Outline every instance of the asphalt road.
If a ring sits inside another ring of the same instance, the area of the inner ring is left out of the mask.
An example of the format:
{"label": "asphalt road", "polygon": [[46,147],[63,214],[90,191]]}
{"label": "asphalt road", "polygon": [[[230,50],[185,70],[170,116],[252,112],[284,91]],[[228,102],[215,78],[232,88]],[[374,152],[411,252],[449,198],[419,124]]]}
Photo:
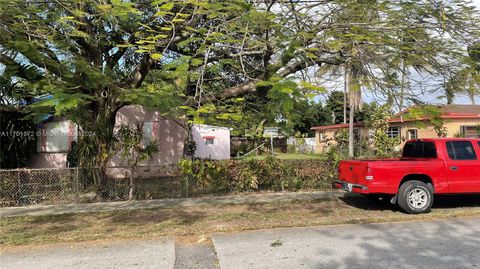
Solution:
{"label": "asphalt road", "polygon": [[12,253],[3,253],[0,257],[0,269],[20,269],[73,268],[79,269],[102,268],[150,268],[173,269],[175,264],[175,248],[173,239],[165,239],[161,240],[143,241],[138,240],[103,243],[94,245],[90,244],[81,244],[46,247],[40,250],[30,250]]}
{"label": "asphalt road", "polygon": [[221,269],[274,268],[385,268],[480,268],[480,218],[474,219],[446,220],[427,222],[413,222],[365,225],[328,226],[309,228],[299,228],[214,235],[212,239],[219,259]]}
{"label": "asphalt road", "polygon": [[18,268],[33,269],[54,268],[153,268],[170,269],[217,268],[218,262],[221,269],[273,268],[389,268],[480,268],[480,218],[466,219],[360,225],[349,225],[283,229],[212,235],[213,246],[175,246],[174,239],[152,240],[124,240],[101,243],[87,243],[65,244],[0,254],[0,269]]}

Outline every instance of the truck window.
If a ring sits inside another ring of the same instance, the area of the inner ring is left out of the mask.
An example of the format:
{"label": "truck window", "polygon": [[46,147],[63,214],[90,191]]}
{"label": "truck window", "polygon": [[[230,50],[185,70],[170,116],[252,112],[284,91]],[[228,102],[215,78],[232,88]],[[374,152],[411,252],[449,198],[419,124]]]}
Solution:
{"label": "truck window", "polygon": [[401,156],[408,158],[437,158],[437,153],[435,145],[433,142],[413,141],[415,142],[410,142],[406,143],[403,150],[403,155]]}
{"label": "truck window", "polygon": [[468,141],[450,141],[446,143],[447,149],[447,151],[450,158],[450,159],[455,160],[476,160],[477,158],[474,148],[472,143]]}

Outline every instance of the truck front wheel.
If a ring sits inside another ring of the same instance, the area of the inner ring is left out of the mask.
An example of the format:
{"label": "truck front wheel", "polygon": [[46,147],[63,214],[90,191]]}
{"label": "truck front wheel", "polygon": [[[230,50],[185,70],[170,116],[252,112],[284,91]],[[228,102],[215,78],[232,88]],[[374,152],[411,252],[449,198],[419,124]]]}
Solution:
{"label": "truck front wheel", "polygon": [[432,188],[423,182],[414,180],[408,181],[401,185],[398,195],[398,203],[399,207],[407,213],[412,214],[418,214],[431,212],[430,211],[433,204],[433,193]]}

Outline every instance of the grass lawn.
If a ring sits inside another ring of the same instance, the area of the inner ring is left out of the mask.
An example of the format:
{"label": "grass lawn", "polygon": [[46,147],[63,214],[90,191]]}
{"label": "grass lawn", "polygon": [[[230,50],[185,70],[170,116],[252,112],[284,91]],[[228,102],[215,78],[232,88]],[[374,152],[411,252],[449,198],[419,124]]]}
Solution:
{"label": "grass lawn", "polygon": [[[276,153],[276,157],[283,160],[325,160],[325,156],[324,155],[316,154],[311,154],[291,153]],[[252,155],[248,158],[252,158],[256,159],[261,160],[265,159],[268,155],[262,155],[254,156],[256,155]]]}
{"label": "grass lawn", "polygon": [[52,243],[118,239],[143,238],[154,238],[164,236],[174,236],[178,241],[193,242],[207,238],[213,233],[289,227],[342,224],[390,222],[480,216],[480,200],[478,195],[456,198],[452,197],[448,198],[437,199],[435,207],[430,214],[418,215],[408,215],[397,211],[396,207],[388,204],[373,203],[360,196],[348,196],[338,199],[321,200],[306,202],[297,201],[241,205],[230,205],[156,209],[128,211],[119,211],[96,213],[86,213],[30,217],[16,217],[0,219],[0,246],[3,251],[16,248],[20,245],[34,245]]}

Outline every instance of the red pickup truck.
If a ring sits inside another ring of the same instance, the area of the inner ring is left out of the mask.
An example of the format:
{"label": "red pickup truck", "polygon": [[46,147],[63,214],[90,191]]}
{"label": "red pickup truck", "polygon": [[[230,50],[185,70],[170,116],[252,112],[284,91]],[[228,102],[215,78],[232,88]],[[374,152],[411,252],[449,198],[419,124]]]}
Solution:
{"label": "red pickup truck", "polygon": [[480,139],[454,138],[439,138],[437,139],[423,139],[407,141],[403,149],[402,157],[398,159],[376,160],[346,160],[340,162],[339,171],[339,179],[334,182],[335,187],[351,192],[367,195],[372,198],[382,197],[389,200],[393,204],[398,204],[401,209],[410,214],[416,214],[429,212],[434,200],[434,195],[480,193]]}

